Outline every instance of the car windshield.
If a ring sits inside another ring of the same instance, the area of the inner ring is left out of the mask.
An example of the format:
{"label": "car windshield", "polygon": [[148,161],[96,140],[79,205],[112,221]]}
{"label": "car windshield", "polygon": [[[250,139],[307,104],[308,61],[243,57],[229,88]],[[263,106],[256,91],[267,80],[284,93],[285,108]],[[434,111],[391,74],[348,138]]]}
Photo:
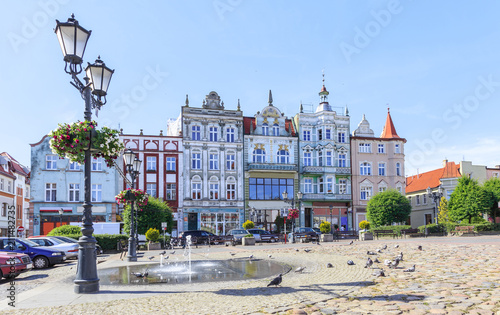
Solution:
{"label": "car windshield", "polygon": [[245,230],[234,230],[230,231],[230,234],[234,235],[237,234],[247,234],[247,231]]}
{"label": "car windshield", "polygon": [[30,240],[26,239],[25,240],[24,238],[20,240],[27,245],[32,247],[36,247],[40,246],[40,245]]}
{"label": "car windshield", "polygon": [[56,238],[47,238],[47,240],[53,243],[55,244],[53,245],[58,245],[64,243],[64,242]]}
{"label": "car windshield", "polygon": [[77,243],[77,240],[67,237],[57,236],[59,237],[53,237],[64,242],[71,243]]}

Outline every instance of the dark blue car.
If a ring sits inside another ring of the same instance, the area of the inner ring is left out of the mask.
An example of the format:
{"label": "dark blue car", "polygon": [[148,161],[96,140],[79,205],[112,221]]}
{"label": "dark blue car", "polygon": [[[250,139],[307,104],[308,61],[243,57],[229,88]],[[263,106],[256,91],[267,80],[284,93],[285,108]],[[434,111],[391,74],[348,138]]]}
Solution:
{"label": "dark blue car", "polygon": [[29,255],[33,263],[34,268],[39,269],[46,268],[55,264],[61,263],[65,261],[66,257],[64,252],[39,245],[27,239],[19,238],[14,238],[0,237],[0,251],[23,253]]}

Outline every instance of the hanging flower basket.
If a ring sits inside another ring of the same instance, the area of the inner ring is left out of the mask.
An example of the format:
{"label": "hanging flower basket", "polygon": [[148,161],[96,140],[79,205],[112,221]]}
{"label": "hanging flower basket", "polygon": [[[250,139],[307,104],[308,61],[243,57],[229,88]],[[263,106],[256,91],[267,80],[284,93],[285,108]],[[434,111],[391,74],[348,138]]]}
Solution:
{"label": "hanging flower basket", "polygon": [[96,158],[100,157],[104,158],[108,167],[112,166],[115,160],[124,148],[123,144],[119,139],[119,131],[105,127],[100,130],[96,130],[97,124],[95,121],[78,121],[72,124],[59,124],[59,127],[50,133],[50,145],[52,152],[58,155],[62,158],[67,158],[72,162],[76,162],[80,164],[84,164],[85,156],[85,150],[89,150],[90,136],[90,132],[92,132],[92,147],[90,148],[92,156]]}
{"label": "hanging flower basket", "polygon": [[299,214],[298,209],[290,209],[288,213],[288,215],[287,219],[292,220],[290,219],[295,219],[299,217]]}
{"label": "hanging flower basket", "polygon": [[143,190],[137,189],[130,189],[129,187],[129,189],[121,191],[118,195],[114,196],[118,204],[129,204],[133,201],[135,201],[137,206],[140,207],[146,206],[148,202],[148,195]]}

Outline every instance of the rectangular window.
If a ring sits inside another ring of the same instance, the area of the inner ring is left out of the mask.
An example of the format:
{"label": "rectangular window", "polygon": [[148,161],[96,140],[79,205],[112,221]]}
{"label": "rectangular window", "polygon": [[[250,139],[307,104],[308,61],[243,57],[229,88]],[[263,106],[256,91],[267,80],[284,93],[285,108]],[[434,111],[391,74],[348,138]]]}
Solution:
{"label": "rectangular window", "polygon": [[79,202],[80,200],[80,188],[79,184],[69,184],[69,190],[68,188],[69,194],[69,201],[72,202]]}
{"label": "rectangular window", "polygon": [[311,141],[311,130],[303,130],[303,140],[306,141]]}
{"label": "rectangular window", "polygon": [[362,153],[371,153],[371,144],[367,143],[359,143],[359,152]]}
{"label": "rectangular window", "polygon": [[320,150],[318,153],[318,166],[323,166],[323,154]]}
{"label": "rectangular window", "polygon": [[416,205],[420,205],[420,196],[418,195],[416,195]]}
{"label": "rectangular window", "polygon": [[323,177],[319,177],[321,178],[318,178],[318,192],[320,193],[324,193],[324,182]]}
{"label": "rectangular window", "polygon": [[192,199],[195,200],[200,200],[201,198],[201,186],[202,184],[198,182],[193,182],[191,186],[192,190]]}
{"label": "rectangular window", "polygon": [[371,165],[369,163],[365,162],[360,164],[360,175],[371,175]]}
{"label": "rectangular window", "polygon": [[400,144],[395,144],[395,153],[401,153],[401,148]]}
{"label": "rectangular window", "polygon": [[192,153],[192,169],[201,169],[201,153]]}
{"label": "rectangular window", "polygon": [[229,200],[236,200],[236,184],[230,183],[228,183],[226,189],[227,196],[226,199]]}
{"label": "rectangular window", "polygon": [[382,186],[380,187],[379,188],[379,192],[383,192],[387,190],[387,187],[383,186]]}
{"label": "rectangular window", "polygon": [[312,181],[314,181],[310,178],[306,178],[305,180],[304,178],[304,193],[313,193],[313,185]]}
{"label": "rectangular window", "polygon": [[200,140],[201,138],[201,127],[197,125],[193,125],[191,129],[191,140]]}
{"label": "rectangular window", "polygon": [[346,167],[346,160],[347,162],[346,158],[346,154],[339,154],[338,157],[338,167]]}
{"label": "rectangular window", "polygon": [[378,153],[384,154],[385,152],[385,144],[378,144]]}
{"label": "rectangular window", "polygon": [[4,188],[4,180],[2,177],[0,180],[0,190],[2,190],[3,192]]}
{"label": "rectangular window", "polygon": [[166,184],[166,200],[176,200],[176,184]]}
{"label": "rectangular window", "polygon": [[378,166],[378,175],[381,176],[385,176],[385,163],[379,163]]}
{"label": "rectangular window", "polygon": [[323,131],[322,129],[318,129],[317,132],[318,137],[318,141],[324,140],[323,139]]}
{"label": "rectangular window", "polygon": [[274,126],[273,124],[273,135],[275,136],[279,136],[280,134],[279,130],[279,126],[275,124]]}
{"label": "rectangular window", "polygon": [[347,194],[347,180],[345,179],[339,179],[339,194]]}
{"label": "rectangular window", "polygon": [[326,166],[333,166],[333,152],[331,151],[326,151]]}
{"label": "rectangular window", "polygon": [[345,143],[346,139],[345,138],[345,133],[343,132],[339,132],[338,135],[338,142],[341,143]]}
{"label": "rectangular window", "polygon": [[333,177],[327,177],[326,184],[326,192],[331,194],[332,193],[334,192],[333,187]]}
{"label": "rectangular window", "polygon": [[55,202],[56,200],[56,183],[46,183],[45,194],[45,201],[48,202]]}
{"label": "rectangular window", "polygon": [[146,170],[149,171],[156,171],[157,169],[157,164],[156,157],[152,156],[148,156],[146,159],[147,164],[146,167],[147,167]]}
{"label": "rectangular window", "polygon": [[209,169],[212,170],[218,170],[219,168],[218,158],[218,154],[216,153],[212,153],[210,154],[209,155]]}
{"label": "rectangular window", "polygon": [[57,168],[57,156],[55,155],[46,155],[46,170],[56,170]]}
{"label": "rectangular window", "polygon": [[79,164],[76,162],[70,162],[69,166],[69,170],[79,171],[80,169],[80,164]]}
{"label": "rectangular window", "polygon": [[211,126],[213,127],[209,127],[209,141],[216,142],[218,141],[218,129],[219,128]]}
{"label": "rectangular window", "polygon": [[157,197],[157,184],[155,183],[148,183],[150,184],[146,184],[146,193],[153,197]]}
{"label": "rectangular window", "polygon": [[102,171],[102,158],[93,158],[92,161],[92,171]]}
{"label": "rectangular window", "polygon": [[294,193],[294,179],[272,178],[249,178],[249,200],[282,200],[282,193],[286,190],[290,199]]}
{"label": "rectangular window", "polygon": [[229,170],[235,170],[235,155],[233,154],[227,154],[226,157],[226,169]]}
{"label": "rectangular window", "polygon": [[176,158],[174,157],[167,157],[166,160],[166,171],[176,171]]}
{"label": "rectangular window", "polygon": [[209,186],[209,199],[212,200],[217,200],[219,199],[218,195],[219,191],[219,184],[217,183],[210,183]]}
{"label": "rectangular window", "polygon": [[325,140],[331,140],[331,130],[330,128],[326,128],[325,131]]}
{"label": "rectangular window", "polygon": [[423,204],[427,204],[427,197],[426,199],[427,195],[425,194],[421,195],[423,196]]}
{"label": "rectangular window", "polygon": [[372,187],[362,186],[360,192],[360,199],[363,200],[368,200],[372,194]]}
{"label": "rectangular window", "polygon": [[1,214],[4,217],[8,216],[7,215],[7,203],[2,203]]}
{"label": "rectangular window", "polygon": [[10,194],[12,191],[12,183],[9,179],[7,182],[7,190]]}
{"label": "rectangular window", "polygon": [[311,157],[312,153],[310,152],[304,152],[304,166],[311,166],[312,164],[312,155]]}
{"label": "rectangular window", "polygon": [[231,143],[235,142],[235,129],[233,128],[227,128],[226,131],[226,142],[230,142]]}
{"label": "rectangular window", "polygon": [[102,184],[92,184],[91,194],[92,198],[91,201],[94,202],[102,202]]}

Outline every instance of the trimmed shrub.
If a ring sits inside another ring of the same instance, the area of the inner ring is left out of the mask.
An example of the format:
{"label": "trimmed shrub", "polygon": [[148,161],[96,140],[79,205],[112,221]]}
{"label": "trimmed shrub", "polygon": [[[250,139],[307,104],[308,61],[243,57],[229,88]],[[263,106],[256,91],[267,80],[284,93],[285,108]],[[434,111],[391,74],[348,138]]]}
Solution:
{"label": "trimmed shrub", "polygon": [[79,234],[81,237],[81,228],[80,226],[70,225],[64,225],[57,227],[50,231],[47,235],[48,236],[66,236],[69,234]]}
{"label": "trimmed shrub", "polygon": [[117,242],[121,240],[128,240],[129,236],[122,234],[96,234],[98,235],[94,235],[98,244],[100,245],[103,250],[116,250],[117,246]]}
{"label": "trimmed shrub", "polygon": [[331,230],[331,226],[330,222],[324,221],[322,221],[320,225],[320,229],[321,233],[326,234],[330,232]]}
{"label": "trimmed shrub", "polygon": [[401,230],[404,229],[411,229],[411,226],[409,225],[391,225],[387,226],[379,226],[370,228],[370,232],[372,232],[375,230],[391,230],[399,235],[401,235]]}
{"label": "trimmed shrub", "polygon": [[370,223],[366,220],[364,220],[359,223],[359,228],[365,230],[369,229],[370,227]]}
{"label": "trimmed shrub", "polygon": [[445,233],[443,232],[447,231],[447,227],[445,225],[441,224],[430,224],[426,225],[418,227],[418,228],[421,233],[425,233],[425,228],[427,228],[427,232],[430,233]]}
{"label": "trimmed shrub", "polygon": [[254,222],[253,222],[249,220],[245,221],[247,222],[244,222],[242,226],[245,230],[254,228],[255,226]]}
{"label": "trimmed shrub", "polygon": [[155,228],[150,228],[146,233],[145,235],[147,240],[148,240],[154,243],[155,241],[156,243],[160,235],[159,230]]}

